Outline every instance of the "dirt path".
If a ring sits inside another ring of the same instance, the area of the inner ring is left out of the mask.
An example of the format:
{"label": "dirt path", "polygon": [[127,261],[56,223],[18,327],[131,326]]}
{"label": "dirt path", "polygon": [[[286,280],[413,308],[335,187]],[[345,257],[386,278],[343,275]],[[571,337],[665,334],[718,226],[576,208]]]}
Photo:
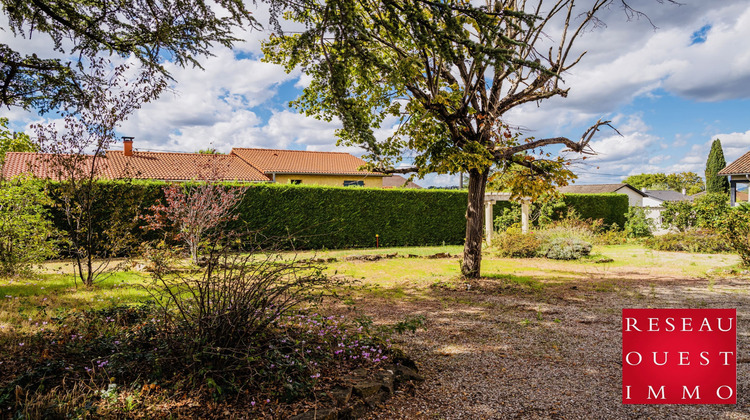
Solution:
{"label": "dirt path", "polygon": [[[417,362],[426,380],[413,395],[399,394],[370,415],[372,419],[610,419],[614,418],[735,419],[750,419],[750,280],[694,280],[648,282],[632,280],[602,283],[573,280],[563,285],[529,287],[499,280],[488,280],[467,286],[429,289],[417,301],[362,299],[358,306],[379,321],[394,322],[409,314],[420,314],[426,316],[426,329],[398,338],[399,343]],[[738,317],[738,403],[734,405],[621,405],[621,309],[646,307],[736,308]]]}

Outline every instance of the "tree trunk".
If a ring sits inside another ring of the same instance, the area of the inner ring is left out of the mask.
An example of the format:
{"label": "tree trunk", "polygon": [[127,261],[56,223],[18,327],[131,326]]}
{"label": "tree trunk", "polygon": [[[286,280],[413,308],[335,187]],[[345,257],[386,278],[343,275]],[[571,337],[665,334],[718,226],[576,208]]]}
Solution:
{"label": "tree trunk", "polygon": [[481,171],[476,169],[469,170],[468,195],[468,204],[466,214],[466,232],[465,245],[461,270],[464,277],[471,278],[476,278],[480,277],[483,230],[484,195],[489,172],[489,167]]}

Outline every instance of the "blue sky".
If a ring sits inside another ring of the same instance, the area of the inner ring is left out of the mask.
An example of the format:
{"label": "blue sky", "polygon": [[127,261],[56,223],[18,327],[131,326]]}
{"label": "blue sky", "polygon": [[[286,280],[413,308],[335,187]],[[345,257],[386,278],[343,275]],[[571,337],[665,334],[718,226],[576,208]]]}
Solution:
{"label": "blue sky", "polygon": [[[745,0],[727,0],[712,2],[702,0],[682,1],[682,5],[661,4],[654,0],[631,2],[647,14],[657,29],[644,19],[627,20],[617,1],[600,16],[607,25],[585,34],[577,45],[579,52],[587,51],[586,57],[564,77],[570,92],[568,98],[554,98],[539,105],[530,104],[506,113],[506,121],[525,128],[525,133],[538,137],[563,135],[576,140],[587,127],[601,118],[611,119],[623,135],[619,136],[610,131],[601,132],[592,143],[598,155],[574,167],[581,183],[616,183],[628,175],[640,173],[693,171],[702,175],[711,140],[720,137],[729,162],[750,149],[750,7]],[[244,41],[231,50],[217,47],[216,56],[203,60],[204,71],[165,64],[177,81],[174,89],[135,113],[120,129],[121,134],[135,137],[135,149],[146,150],[194,151],[210,146],[226,152],[233,146],[345,151],[361,155],[361,149],[337,147],[334,132],[338,125],[314,120],[286,107],[298,94],[307,81],[299,71],[287,75],[280,67],[260,62],[260,41],[269,35],[267,31],[239,32]],[[31,40],[13,38],[11,33],[0,31],[0,38],[22,51],[53,55],[49,40],[37,35]],[[31,123],[54,118],[16,109],[2,109],[0,115],[10,118],[14,128],[25,131]],[[417,183],[424,185],[456,185],[458,176],[431,175]],[[262,23],[268,13],[257,7],[255,15]],[[385,129],[377,135],[385,136],[389,130]]]}

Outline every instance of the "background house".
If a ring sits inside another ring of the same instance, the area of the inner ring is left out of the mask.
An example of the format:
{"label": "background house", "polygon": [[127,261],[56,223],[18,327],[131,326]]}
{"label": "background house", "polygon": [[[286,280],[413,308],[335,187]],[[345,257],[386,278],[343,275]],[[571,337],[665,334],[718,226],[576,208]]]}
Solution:
{"label": "background house", "polygon": [[[151,179],[167,181],[183,181],[205,179],[224,181],[255,182],[271,182],[291,184],[311,184],[335,186],[351,186],[382,187],[385,174],[359,170],[366,162],[348,153],[295,151],[288,150],[235,148],[228,155],[212,154],[134,151],[132,140],[124,140],[122,150],[107,150],[105,159],[97,159],[97,176],[106,179]],[[53,163],[55,154],[10,152],[6,154],[6,159],[2,171],[3,177],[8,178],[29,172],[39,178],[58,179]],[[85,155],[84,160],[93,158]]]}
{"label": "background house", "polygon": [[558,192],[565,193],[588,194],[615,193],[625,194],[628,195],[630,206],[643,206],[643,198],[647,195],[631,185],[621,183],[619,184],[601,184],[579,185],[570,185],[558,188]]}
{"label": "background house", "polygon": [[230,154],[239,157],[262,173],[273,182],[291,184],[311,184],[335,186],[360,186],[382,188],[385,174],[360,170],[359,168],[367,164],[365,161],[347,153],[335,152],[318,152],[289,150],[267,149],[233,148]]}
{"label": "background house", "polygon": [[400,188],[421,189],[422,187],[415,183],[411,181],[407,181],[407,179],[399,175],[394,175],[388,176],[382,178],[383,185],[381,186],[384,188]]}
{"label": "background house", "polygon": [[692,202],[692,197],[685,194],[684,190],[681,192],[670,190],[648,190],[644,188],[642,191],[647,195],[643,199],[643,206],[647,217],[654,221],[656,228],[655,233],[662,233],[667,231],[662,228],[662,221],[661,212],[665,209],[664,204],[666,202],[687,201]]}
{"label": "background house", "polygon": [[[748,152],[728,165],[717,173],[721,176],[727,176],[730,186],[730,205],[734,206],[739,202],[743,202],[748,201],[747,187],[750,186],[750,152]],[[744,187],[745,192],[741,193],[737,190],[740,185]]]}

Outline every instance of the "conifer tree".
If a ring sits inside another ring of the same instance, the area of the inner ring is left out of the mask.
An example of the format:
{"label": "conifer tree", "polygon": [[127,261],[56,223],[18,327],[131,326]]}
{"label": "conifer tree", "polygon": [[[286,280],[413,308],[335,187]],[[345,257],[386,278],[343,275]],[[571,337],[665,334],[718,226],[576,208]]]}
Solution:
{"label": "conifer tree", "polygon": [[706,191],[709,193],[728,193],[729,189],[729,184],[728,179],[724,176],[719,176],[718,172],[722,169],[727,166],[722,147],[719,139],[714,139],[706,164],[705,174],[706,182]]}

